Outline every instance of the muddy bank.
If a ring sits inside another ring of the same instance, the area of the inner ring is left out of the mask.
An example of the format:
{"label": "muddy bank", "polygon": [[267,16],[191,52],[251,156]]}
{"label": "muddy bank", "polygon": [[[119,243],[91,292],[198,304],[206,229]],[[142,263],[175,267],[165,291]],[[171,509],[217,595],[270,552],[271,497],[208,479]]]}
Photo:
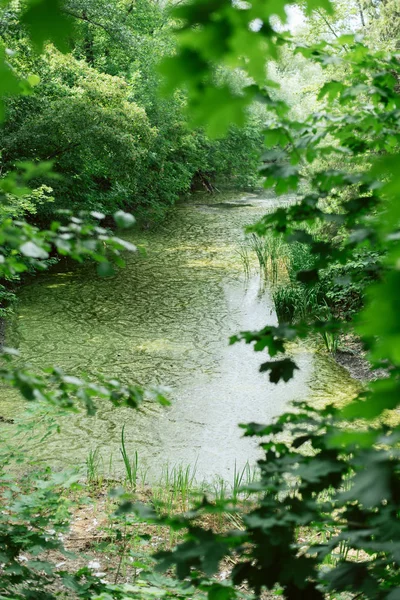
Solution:
{"label": "muddy bank", "polygon": [[367,358],[367,354],[360,339],[354,335],[351,334],[344,337],[340,348],[334,356],[335,360],[338,364],[346,369],[352,378],[358,381],[365,382],[371,381],[384,375],[384,369],[379,369],[373,370]]}

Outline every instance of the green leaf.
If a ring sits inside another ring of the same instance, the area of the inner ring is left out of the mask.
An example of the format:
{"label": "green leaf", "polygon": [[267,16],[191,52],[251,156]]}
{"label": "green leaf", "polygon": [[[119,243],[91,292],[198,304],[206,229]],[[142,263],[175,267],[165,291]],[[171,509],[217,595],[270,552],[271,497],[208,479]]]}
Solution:
{"label": "green leaf", "polygon": [[341,44],[346,45],[350,45],[354,44],[356,37],[355,35],[351,34],[344,34],[339,36],[338,41]]}
{"label": "green leaf", "polygon": [[343,493],[344,500],[358,501],[362,504],[364,508],[372,508],[384,501],[392,502],[390,484],[391,472],[390,465],[387,461],[379,460],[372,461],[370,456],[366,455],[369,459],[366,467],[354,477],[353,484],[348,492]]}
{"label": "green leaf", "polygon": [[0,122],[4,117],[4,109],[2,99],[5,97],[16,95],[21,92],[20,80],[10,67],[6,58],[6,54],[4,46],[0,44]]}
{"label": "green leaf", "polygon": [[367,448],[372,446],[376,442],[379,432],[371,430],[369,431],[346,431],[336,430],[334,434],[329,435],[327,442],[328,447],[336,447],[349,448],[356,447]]}
{"label": "green leaf", "polygon": [[27,3],[27,7],[21,17],[21,23],[26,26],[33,44],[39,52],[42,50],[46,42],[52,42],[59,50],[64,52],[68,50],[68,46],[67,39],[72,35],[73,29],[71,20],[63,11],[63,3],[59,0],[31,0]]}
{"label": "green leaf", "polygon": [[117,246],[122,248],[131,252],[135,252],[137,251],[137,247],[132,243],[127,241],[120,238],[119,238],[114,237],[110,239],[110,243],[115,242]]}
{"label": "green leaf", "polygon": [[133,512],[134,508],[133,502],[128,500],[126,501],[121,503],[118,507],[115,512],[116,515],[124,515]]}
{"label": "green leaf", "polygon": [[29,240],[20,246],[20,250],[23,255],[31,258],[42,259],[46,259],[49,255],[47,251],[46,251],[35,243]]}
{"label": "green leaf", "polygon": [[170,94],[174,92],[176,88],[185,85],[189,85],[192,89],[196,89],[196,86],[199,85],[206,75],[209,66],[207,61],[205,61],[197,51],[183,47],[176,56],[164,58],[159,68],[160,72],[164,77],[164,80],[162,89],[165,94]]}
{"label": "green leaf", "polygon": [[284,147],[290,140],[287,131],[282,127],[280,128],[271,128],[267,130],[264,135],[265,137],[265,144],[267,148],[272,148],[275,146],[279,146]]}
{"label": "green leaf", "polygon": [[32,74],[27,77],[27,80],[31,87],[35,87],[35,86],[39,85],[39,84],[41,80],[39,76],[34,74]]}
{"label": "green leaf", "polygon": [[346,87],[342,82],[336,81],[329,81],[323,85],[318,96],[319,101],[324,97],[327,96],[330,101],[334,100]]}
{"label": "green leaf", "polygon": [[135,222],[136,221],[134,216],[130,213],[125,212],[121,210],[120,210],[114,213],[114,219],[118,227],[123,228],[130,228]]}
{"label": "green leaf", "polygon": [[307,284],[318,281],[319,274],[317,269],[311,269],[307,270],[304,270],[300,271],[296,274],[296,278],[299,282]]}
{"label": "green leaf", "polygon": [[271,361],[263,363],[260,367],[260,372],[265,372],[270,371],[269,378],[272,383],[278,383],[282,379],[286,382],[293,378],[294,370],[298,369],[297,365],[290,358],[286,358],[278,361]]}
{"label": "green leaf", "polygon": [[329,0],[306,0],[306,12],[307,14],[311,14],[314,10],[323,9],[330,15],[334,15],[334,8],[332,2]]}
{"label": "green leaf", "polygon": [[231,587],[216,583],[213,583],[208,590],[208,600],[230,600],[236,597],[236,591]]}
{"label": "green leaf", "polygon": [[90,214],[93,218],[100,220],[103,220],[105,218],[105,214],[101,212],[97,211],[91,211]]}
{"label": "green leaf", "polygon": [[399,391],[397,385],[390,379],[380,379],[369,385],[372,393],[363,394],[355,401],[344,407],[342,412],[343,418],[351,420],[363,418],[368,420],[372,420],[381,415],[383,411],[395,409],[400,403]]}
{"label": "green leaf", "polygon": [[224,136],[230,127],[234,124],[241,126],[245,123],[245,109],[249,102],[249,97],[244,94],[240,96],[233,94],[228,86],[215,87],[210,85],[203,89],[201,103],[193,104],[188,112],[189,117],[193,126],[205,126],[208,134],[211,138],[216,138]]}

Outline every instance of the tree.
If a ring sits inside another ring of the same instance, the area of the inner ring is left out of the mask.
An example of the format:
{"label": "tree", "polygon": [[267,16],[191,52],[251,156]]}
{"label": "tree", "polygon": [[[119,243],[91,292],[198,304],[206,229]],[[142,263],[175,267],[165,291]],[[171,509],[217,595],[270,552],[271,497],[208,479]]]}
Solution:
{"label": "tree", "polygon": [[[285,157],[265,167],[266,186],[274,186],[279,193],[297,189],[316,159],[338,160],[340,167],[315,169],[310,187],[291,208],[281,208],[249,229],[261,236],[271,232],[287,240],[306,243],[315,259],[312,269],[297,272],[298,280],[310,286],[335,262],[346,264],[356,250],[380,244],[386,249],[383,277],[368,288],[366,307],[356,317],[356,328],[368,350],[373,367],[386,365],[385,378],[378,378],[343,410],[330,405],[321,411],[300,402],[295,411],[282,415],[273,425],[245,424],[245,435],[259,436],[266,457],[260,461],[261,480],[257,490],[263,494],[259,506],[243,516],[245,531],[213,535],[195,525],[199,514],[216,509],[205,501],[187,521],[188,533],[184,543],[171,552],[158,556],[164,569],[175,564],[179,577],[193,577],[198,583],[217,570],[221,558],[234,553],[233,584],[246,583],[258,595],[280,583],[287,599],[322,599],[327,594],[349,591],[356,598],[396,598],[399,592],[398,520],[400,491],[397,418],[387,421],[383,415],[399,406],[399,352],[397,292],[400,282],[397,268],[399,215],[397,197],[399,186],[396,170],[400,166],[398,121],[400,104],[398,93],[399,64],[397,55],[368,49],[351,35],[337,36],[337,42],[322,41],[312,47],[300,46],[295,50],[323,67],[340,66],[345,74],[344,80],[329,79],[321,88],[319,96],[326,99],[326,109],[299,122],[288,117],[288,106],[271,91],[261,68],[267,58],[278,58],[277,45],[291,43],[285,33],[270,26],[273,13],[285,19],[283,3],[250,3],[244,7],[222,2],[208,6],[198,1],[178,8],[175,14],[181,18],[179,53],[164,65],[172,83],[178,85],[185,81],[189,89],[189,107],[210,124],[223,113],[240,123],[245,107],[257,93],[262,95],[271,112],[274,125],[265,131],[267,148],[279,146]],[[344,326],[339,320],[317,320],[292,326],[288,324],[240,333],[230,341],[252,343],[256,351],[268,350],[271,359],[260,368],[270,373],[271,382],[291,378],[295,366],[292,360],[281,357],[287,341],[318,331],[334,332]],[[212,75],[216,64],[240,64],[255,81],[239,98],[225,87],[216,85]],[[305,549],[298,545],[297,532],[299,527],[332,532],[327,542],[309,543]],[[314,235],[316,223],[338,222],[345,233],[341,243]],[[327,21],[332,7],[328,2],[307,2],[306,10],[322,12]],[[209,597],[234,597],[236,589],[216,586]],[[335,550],[343,543],[348,550],[334,559]],[[257,33],[249,26],[256,18],[262,24]],[[363,552],[363,559],[353,560],[352,553]],[[332,209],[325,210],[328,199]],[[181,526],[179,518],[172,525]]]}
{"label": "tree", "polygon": [[[267,232],[307,245],[314,258],[313,268],[299,271],[298,280],[312,285],[332,263],[347,264],[356,249],[378,245],[385,250],[381,279],[368,287],[365,308],[358,313],[355,326],[369,352],[372,367],[385,367],[385,377],[378,377],[349,406],[317,409],[302,402],[271,424],[244,424],[245,435],[258,436],[266,457],[260,461],[261,479],[256,489],[262,496],[258,506],[243,516],[244,531],[217,534],[198,526],[197,515],[226,509],[226,504],[216,506],[205,500],[192,514],[162,520],[150,509],[125,503],[121,510],[135,509],[144,516],[178,529],[187,528],[186,541],[171,552],[158,556],[162,567],[176,566],[179,578],[187,578],[209,594],[209,600],[235,598],[236,588],[210,579],[224,556],[236,555],[233,584],[245,582],[258,595],[280,583],[287,600],[318,599],[345,591],[358,598],[394,600],[399,595],[400,484],[398,419],[388,420],[386,411],[394,411],[399,405],[400,331],[398,304],[400,246],[398,232],[400,217],[397,199],[400,189],[397,173],[400,166],[399,135],[400,102],[398,92],[400,68],[397,54],[371,50],[351,36],[339,37],[337,43],[322,41],[312,47],[300,46],[295,51],[323,66],[340,65],[347,76],[342,80],[331,79],[320,89],[320,99],[326,98],[325,110],[299,121],[291,118],[284,100],[273,95],[272,83],[265,79],[265,59],[277,59],[280,45],[290,43],[288,36],[270,22],[273,15],[285,19],[284,2],[242,4],[219,0],[215,4],[199,0],[176,8],[180,45],[177,54],[166,59],[163,66],[171,88],[185,84],[188,94],[187,107],[195,124],[204,123],[214,135],[244,121],[246,111],[256,97],[261,97],[273,116],[265,135],[267,148],[281,147],[280,161],[270,162],[263,168],[267,186],[274,186],[279,193],[297,189],[308,174],[307,165],[321,158],[341,159],[341,167],[316,169],[298,203],[265,216],[249,230],[263,237]],[[104,229],[74,221],[65,230],[57,226],[43,233],[25,224],[9,222],[3,227],[3,241],[34,262],[46,257],[52,243],[57,250],[78,258],[87,253],[107,266],[112,258],[117,261],[125,242],[105,237]],[[74,395],[84,399],[90,410],[93,395],[104,395],[117,403],[136,405],[141,389],[115,390],[116,382],[97,387],[53,371],[46,380],[10,366],[7,352],[2,378],[17,386],[29,401],[40,393],[52,401],[70,404]],[[258,352],[268,349],[270,359],[260,367],[275,381],[290,378],[296,365],[284,355],[286,342],[316,331],[334,332],[344,326],[339,319],[318,320],[239,333],[230,341],[251,343]],[[36,18],[43,16],[48,0],[29,6],[25,18],[37,43],[54,36],[54,30],[67,31],[63,13],[56,13],[56,27]],[[246,70],[249,86],[237,91],[216,76],[217,67],[232,67]],[[314,224],[339,222],[344,232],[341,242],[315,236]],[[300,546],[297,535],[299,527],[331,533],[327,541]],[[76,591],[84,597],[94,592],[102,598],[135,596],[135,591],[87,587]],[[19,82],[3,63],[7,93],[18,93]],[[308,0],[307,10],[333,10],[328,0]],[[9,273],[20,267],[21,261],[12,254],[2,263]],[[6,532],[12,539],[21,539],[19,527],[6,523]],[[123,223],[130,223],[124,213],[115,216]],[[56,391],[47,391],[47,382],[56,384]],[[345,546],[346,551],[335,557],[335,549]],[[353,551],[362,553],[359,560],[353,560]]]}
{"label": "tree", "polygon": [[[54,203],[38,203],[36,213],[48,220],[57,208],[67,205],[79,209],[104,210],[107,214],[118,208],[133,210],[139,220],[149,223],[160,220],[181,194],[189,190],[198,172],[222,184],[230,180],[246,188],[257,181],[258,152],[261,142],[259,127],[262,116],[254,110],[251,124],[243,130],[233,128],[224,141],[212,141],[200,130],[190,132],[184,115],[185,93],[179,90],[172,98],[164,99],[159,96],[160,76],[157,70],[157,61],[175,51],[167,8],[147,0],[136,3],[116,2],[110,11],[109,3],[88,1],[70,2],[62,6],[61,14],[67,19],[74,35],[67,40],[72,54],[63,55],[52,46],[47,46],[41,57],[33,55],[27,33],[27,26],[21,18],[21,8],[16,7],[4,14],[4,40],[13,51],[8,59],[15,75],[29,77],[32,83],[29,95],[8,98],[6,120],[2,133],[3,171],[10,169],[16,160],[52,160],[56,171],[62,175],[62,179],[52,180]],[[36,185],[50,185],[47,180],[39,180]],[[245,153],[249,160],[241,160]]]}

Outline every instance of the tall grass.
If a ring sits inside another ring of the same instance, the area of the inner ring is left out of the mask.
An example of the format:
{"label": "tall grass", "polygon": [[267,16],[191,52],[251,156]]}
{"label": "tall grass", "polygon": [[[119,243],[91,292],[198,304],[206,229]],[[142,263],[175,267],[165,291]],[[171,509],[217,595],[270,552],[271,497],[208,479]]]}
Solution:
{"label": "tall grass", "polygon": [[[333,317],[329,307],[326,302],[323,291],[316,285],[310,287],[300,284],[292,284],[287,286],[281,286],[273,291],[273,299],[278,319],[280,323],[287,323],[291,324],[298,321],[306,321],[311,318],[317,321],[323,322],[328,321]],[[326,350],[331,353],[337,353],[339,342],[339,333],[325,329],[321,329],[319,333],[324,343]]]}
{"label": "tall grass", "polygon": [[195,487],[196,482],[197,464],[197,459],[194,465],[175,465],[172,467],[168,465],[164,468],[163,477],[163,482],[166,490],[169,491],[173,501],[180,503],[183,508],[187,508],[192,492]]}
{"label": "tall grass", "polygon": [[171,468],[168,464],[164,470],[164,481],[167,488],[172,490],[177,494],[186,494],[194,484],[196,480],[197,462],[193,465],[176,465]]}
{"label": "tall grass", "polygon": [[281,269],[285,268],[287,259],[287,245],[283,242],[282,238],[271,235],[267,235],[262,238],[252,233],[249,239],[250,250],[253,250],[257,258],[261,275],[265,281],[270,281],[274,286],[278,281],[279,273]]}
{"label": "tall grass", "polygon": [[213,498],[216,503],[222,503],[226,501],[229,496],[229,490],[228,483],[221,477],[219,477],[214,480],[209,490]]}
{"label": "tall grass", "polygon": [[295,320],[299,303],[299,298],[301,291],[297,286],[288,285],[279,287],[273,291],[272,295],[275,308],[279,323],[285,323],[292,324]]}
{"label": "tall grass", "polygon": [[95,487],[99,487],[102,483],[103,479],[102,470],[102,463],[103,463],[99,448],[98,447],[94,449],[90,449],[88,455],[86,459],[86,479],[88,484]]}
{"label": "tall grass", "polygon": [[[326,329],[323,329],[319,332],[322,337],[326,350],[331,353],[336,353],[338,349],[339,339],[339,332]],[[329,321],[332,317],[332,313],[326,301],[320,307],[317,317],[322,321]]]}
{"label": "tall grass", "polygon": [[232,488],[232,493],[231,495],[234,506],[241,500],[247,500],[251,494],[246,490],[246,486],[255,482],[257,478],[257,469],[251,466],[248,460],[242,469],[238,469],[236,461],[235,460]]}
{"label": "tall grass", "polygon": [[[288,281],[284,281],[272,290],[272,295],[279,323],[287,323],[291,324],[296,322],[314,320],[324,322],[332,320],[332,311],[328,304],[326,284],[319,282],[310,285],[306,285],[298,281],[297,276],[298,272],[313,269],[315,264],[315,260],[306,244],[295,242],[288,245],[285,252]],[[339,341],[339,334],[334,331],[330,331],[322,327],[320,333],[327,351],[333,353],[337,352]]]}
{"label": "tall grass", "polygon": [[139,471],[138,468],[139,464],[138,453],[139,452],[135,451],[132,460],[130,457],[127,450],[125,442],[125,424],[122,429],[121,436],[121,441],[120,452],[122,456],[123,461],[125,470],[125,481],[129,484],[132,489],[136,489],[137,485]]}
{"label": "tall grass", "polygon": [[255,258],[263,282],[269,281],[273,286],[278,282],[280,270],[286,270],[287,250],[287,246],[282,239],[271,234],[264,237],[260,237],[254,234],[250,234],[237,248],[237,252],[241,260],[246,278],[250,277],[251,268]]}
{"label": "tall grass", "polygon": [[287,245],[287,254],[288,258],[287,263],[287,269],[290,281],[293,283],[297,283],[297,272],[313,269],[315,264],[315,259],[311,253],[308,245],[298,242],[293,242]]}
{"label": "tall grass", "polygon": [[291,284],[280,286],[273,291],[273,299],[279,322],[291,323],[302,320],[306,320],[312,317],[316,317],[320,310],[321,293],[317,286],[308,287],[299,283],[297,284]]}
{"label": "tall grass", "polygon": [[251,260],[250,249],[247,243],[245,242],[240,243],[237,249],[237,252],[242,263],[246,279],[249,279],[251,270]]}
{"label": "tall grass", "polygon": [[339,344],[339,335],[338,333],[323,331],[320,333],[324,342],[326,350],[330,353],[334,354],[337,352]]}
{"label": "tall grass", "polygon": [[152,500],[156,508],[170,514],[177,510],[188,510],[192,499],[201,496],[202,491],[196,480],[197,466],[197,459],[194,465],[182,465],[180,464],[172,466],[168,464],[163,467],[160,481],[152,487]]}

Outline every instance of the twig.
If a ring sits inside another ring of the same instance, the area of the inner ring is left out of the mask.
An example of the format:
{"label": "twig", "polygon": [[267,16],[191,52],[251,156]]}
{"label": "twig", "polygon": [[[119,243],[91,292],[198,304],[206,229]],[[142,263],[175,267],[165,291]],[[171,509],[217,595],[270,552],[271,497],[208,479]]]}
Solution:
{"label": "twig", "polygon": [[362,26],[364,27],[366,26],[363,9],[361,2],[361,0],[357,0],[358,8],[359,6],[359,11],[361,19]]}
{"label": "twig", "polygon": [[114,35],[113,34],[106,26],[99,22],[94,20],[86,15],[85,11],[81,14],[78,14],[74,12],[69,9],[64,8],[63,11],[70,16],[71,16],[77,19],[91,24],[97,27],[100,27],[110,35]]}
{"label": "twig", "polygon": [[70,150],[71,149],[76,147],[80,145],[80,142],[76,142],[71,144],[66,147],[55,151],[46,157],[46,160],[50,160]]}
{"label": "twig", "polygon": [[334,36],[338,39],[339,37],[329,22],[324,15],[320,11],[316,9],[315,12],[320,16]]}

